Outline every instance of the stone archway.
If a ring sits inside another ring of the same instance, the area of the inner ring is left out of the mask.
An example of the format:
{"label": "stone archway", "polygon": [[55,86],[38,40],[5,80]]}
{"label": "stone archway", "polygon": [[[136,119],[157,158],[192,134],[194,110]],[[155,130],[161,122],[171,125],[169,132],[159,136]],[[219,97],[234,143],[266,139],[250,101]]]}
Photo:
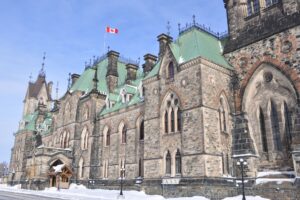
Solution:
{"label": "stone archway", "polygon": [[50,167],[48,174],[50,178],[50,182],[49,183],[50,187],[56,187],[64,189],[69,189],[70,179],[73,173],[72,172],[70,168],[60,160],[59,159],[55,161]]}

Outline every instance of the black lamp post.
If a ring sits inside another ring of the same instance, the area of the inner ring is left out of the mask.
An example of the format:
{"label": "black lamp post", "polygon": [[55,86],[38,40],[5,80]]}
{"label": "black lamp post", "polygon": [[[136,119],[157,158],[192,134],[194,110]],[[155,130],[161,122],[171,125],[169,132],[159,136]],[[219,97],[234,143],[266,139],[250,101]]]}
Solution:
{"label": "black lamp post", "polygon": [[238,160],[237,162],[237,166],[241,167],[242,182],[242,190],[243,196],[242,200],[246,200],[245,196],[244,183],[244,168],[247,164],[246,160],[245,162],[243,158],[240,158],[239,162]]}
{"label": "black lamp post", "polygon": [[120,196],[123,196],[123,179],[125,172],[125,168],[122,167],[120,171],[121,173],[121,183],[120,192]]}
{"label": "black lamp post", "polygon": [[15,170],[13,168],[12,172],[11,185],[12,187],[13,185],[13,183],[15,174]]}

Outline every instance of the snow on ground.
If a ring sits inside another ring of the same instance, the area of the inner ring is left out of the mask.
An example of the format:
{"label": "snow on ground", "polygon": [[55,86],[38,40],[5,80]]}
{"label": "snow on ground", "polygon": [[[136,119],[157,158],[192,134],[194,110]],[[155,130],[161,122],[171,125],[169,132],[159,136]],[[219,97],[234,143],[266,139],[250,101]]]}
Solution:
{"label": "snow on ground", "polygon": [[[15,186],[11,187],[4,184],[0,185],[0,191],[6,191],[19,193],[32,194],[37,195],[64,199],[69,200],[84,200],[89,199],[94,200],[92,199],[103,200],[113,200],[118,199],[119,194],[119,190],[110,190],[96,189],[92,190],[90,189],[86,189],[86,187],[82,185],[71,184],[69,189],[62,189],[58,192],[56,188],[46,188],[45,190],[41,191],[28,190],[20,189],[20,185]],[[166,200],[165,198],[159,195],[147,195],[143,192],[133,191],[123,191],[125,198],[122,199],[135,200]],[[198,196],[191,197],[171,198],[167,200],[208,200],[207,198]],[[251,196],[246,196],[246,200],[269,200],[258,196],[253,197]],[[242,199],[241,195],[236,197],[228,197],[223,200],[238,200]]]}

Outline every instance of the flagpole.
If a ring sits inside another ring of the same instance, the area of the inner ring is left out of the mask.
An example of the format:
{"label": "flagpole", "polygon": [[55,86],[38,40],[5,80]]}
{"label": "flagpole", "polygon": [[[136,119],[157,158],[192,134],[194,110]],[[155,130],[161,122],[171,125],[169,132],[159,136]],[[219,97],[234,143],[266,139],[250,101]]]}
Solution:
{"label": "flagpole", "polygon": [[105,53],[106,43],[107,33],[105,29],[104,37],[104,41],[103,50],[104,55]]}

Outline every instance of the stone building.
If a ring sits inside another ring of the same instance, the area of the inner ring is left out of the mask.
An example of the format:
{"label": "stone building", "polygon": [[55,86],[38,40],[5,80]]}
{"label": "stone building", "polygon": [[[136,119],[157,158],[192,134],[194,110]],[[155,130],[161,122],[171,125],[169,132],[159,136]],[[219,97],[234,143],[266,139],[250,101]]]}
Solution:
{"label": "stone building", "polygon": [[[42,188],[57,185],[59,181],[62,187],[68,188],[69,183],[80,183],[92,188],[118,188],[121,169],[125,169],[125,187],[168,196],[183,196],[202,195],[215,199],[236,194],[237,190],[235,182],[241,174],[236,162],[240,157],[247,161],[246,175],[248,180],[246,192],[272,198],[289,199],[300,199],[299,188],[300,166],[300,6],[299,0],[224,0],[228,21],[228,35],[216,34],[195,22],[180,31],[178,38],[174,39],[165,33],[158,36],[159,49],[158,56],[148,54],[144,56],[143,70],[136,64],[120,57],[118,52],[110,51],[87,66],[81,75],[73,74],[70,86],[62,98],[55,100],[51,98],[52,83],[47,83],[42,70],[35,83],[30,81],[24,102],[24,112],[19,129],[15,134],[15,142],[12,152],[10,167],[12,183],[21,182],[24,188]],[[271,171],[281,175],[267,177],[275,180],[282,179],[283,185],[256,185],[255,182],[262,172],[267,173]],[[283,182],[287,177],[293,179],[293,183]]]}

